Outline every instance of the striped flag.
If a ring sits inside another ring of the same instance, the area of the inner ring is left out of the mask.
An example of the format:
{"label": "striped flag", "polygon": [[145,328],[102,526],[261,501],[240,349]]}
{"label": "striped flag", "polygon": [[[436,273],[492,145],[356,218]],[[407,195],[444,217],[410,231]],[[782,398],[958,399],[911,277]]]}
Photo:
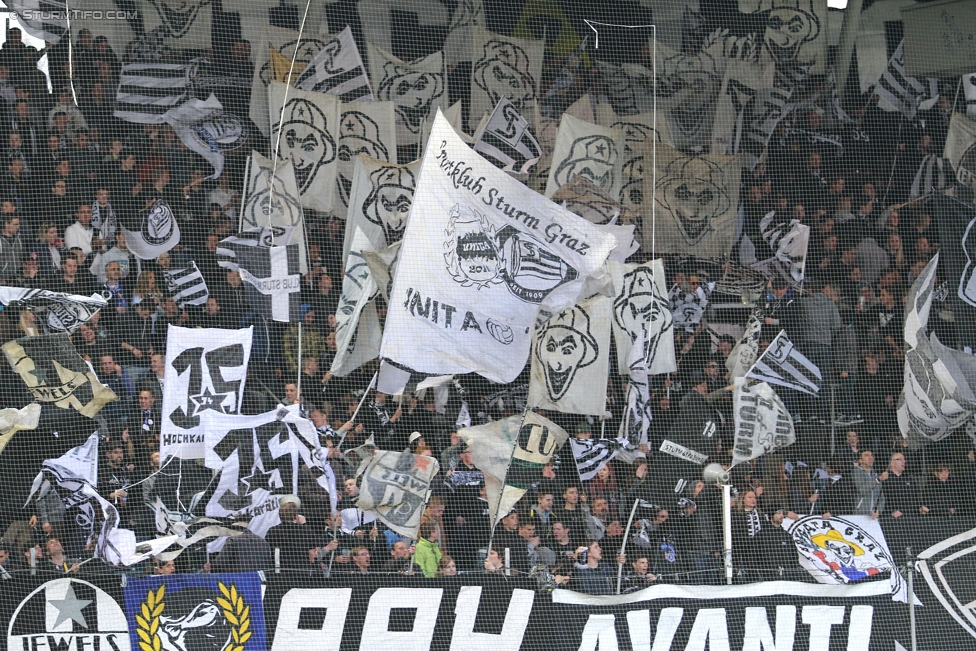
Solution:
{"label": "striped flag", "polygon": [[892,56],[885,71],[882,75],[875,88],[875,92],[883,101],[879,106],[885,110],[901,112],[908,120],[914,120],[921,103],[927,98],[935,97],[938,93],[938,84],[936,78],[927,78],[927,84],[907,74],[904,65],[904,38]]}
{"label": "striped flag", "polygon": [[303,90],[325,93],[338,96],[343,103],[362,101],[373,101],[374,98],[367,73],[349,26],[347,26],[341,33],[325,44],[308,64],[295,83],[296,87]]}
{"label": "striped flag", "polygon": [[165,269],[164,276],[170,293],[180,307],[187,305],[204,305],[209,297],[209,291],[205,281],[195,262],[190,261],[189,266],[182,269]]}
{"label": "striped flag", "polygon": [[158,63],[133,63],[122,66],[116,100],[115,117],[129,122],[159,124],[164,122],[164,114],[191,98],[195,79],[198,75],[202,59],[196,59],[186,64]]}
{"label": "striped flag", "polygon": [[500,169],[517,173],[524,173],[539,160],[542,154],[541,146],[531,132],[527,121],[519,112],[516,106],[506,98],[502,98],[492,113],[484,129],[476,139],[474,149]]}
{"label": "striped flag", "polygon": [[795,348],[784,329],[777,336],[746,375],[746,377],[789,388],[813,395],[818,393],[822,379],[822,375],[818,367]]}
{"label": "striped flag", "polygon": [[599,471],[623,449],[627,446],[628,442],[625,438],[605,439],[580,439],[572,438],[570,440],[579,476],[581,481],[588,481],[594,478]]}
{"label": "striped flag", "polygon": [[279,322],[300,322],[300,301],[301,278],[299,271],[299,245],[288,243],[288,236],[278,238],[272,247],[266,236],[267,229],[242,233],[226,238],[219,243],[216,253],[219,266],[239,272],[243,281],[248,304],[256,313]]}
{"label": "striped flag", "polygon": [[5,3],[11,12],[25,32],[34,37],[39,38],[50,44],[57,44],[65,33],[68,27],[66,9],[74,10],[78,8],[80,4],[79,0],[70,0],[66,2],[59,0],[9,0]]}

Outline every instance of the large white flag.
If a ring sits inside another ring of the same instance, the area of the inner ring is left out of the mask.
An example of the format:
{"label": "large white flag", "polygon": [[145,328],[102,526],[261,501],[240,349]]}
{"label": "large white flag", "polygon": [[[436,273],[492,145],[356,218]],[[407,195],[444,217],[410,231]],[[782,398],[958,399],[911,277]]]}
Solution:
{"label": "large white flag", "polygon": [[737,378],[735,382],[733,398],[733,411],[735,428],[733,450],[733,465],[754,459],[771,451],[791,445],[796,439],[792,418],[782,401],[767,383],[761,382],[749,386],[745,378]]}
{"label": "large white flag", "polygon": [[640,265],[625,264],[609,262],[607,268],[613,282],[614,299],[613,304],[613,329],[617,353],[619,374],[628,374],[630,350],[643,335],[644,357],[649,375],[674,372],[677,368],[674,347],[674,328],[663,263],[660,259]]}
{"label": "large white flag", "polygon": [[391,102],[356,102],[341,104],[340,124],[337,135],[338,157],[336,178],[337,186],[337,194],[334,200],[333,211],[336,216],[346,218],[353,186],[356,163],[360,154],[388,163],[397,164],[396,120],[395,105]]}
{"label": "large white flag", "polygon": [[426,152],[393,287],[381,356],[416,370],[437,375],[477,372],[496,382],[511,383],[525,365],[531,343],[531,333],[540,305],[553,312],[574,306],[586,278],[598,272],[616,244],[616,238],[535,193],[472,151],[458,136],[444,117],[438,114]]}
{"label": "large white flag", "polygon": [[425,122],[432,122],[439,108],[447,105],[446,77],[444,72],[443,53],[437,52],[417,61],[406,63],[380,48],[370,44],[369,49],[370,68],[377,99],[381,101],[392,101],[396,107],[397,119],[397,145],[420,145]]}
{"label": "large white flag", "polygon": [[471,42],[472,56],[471,99],[469,117],[469,127],[477,123],[481,116],[491,112],[501,99],[509,99],[523,116],[534,115],[535,107],[538,103],[545,44],[543,40],[533,40],[514,38],[493,33],[482,28],[472,27],[473,38]]}
{"label": "large white flag", "polygon": [[613,128],[606,128],[574,118],[565,114],[561,120],[545,193],[547,197],[552,197],[560,187],[570,182],[575,175],[592,183],[616,199],[616,192],[619,188],[615,177],[618,155],[618,142],[622,140],[622,130]]}
{"label": "large white flag", "polygon": [[485,10],[483,0],[460,0],[455,8],[444,44],[443,49],[445,60],[445,64],[449,70],[454,68],[459,62],[471,61],[473,52],[471,46],[475,36],[475,28],[486,28]]}
{"label": "large white flag", "polygon": [[307,250],[305,239],[304,216],[295,174],[290,159],[279,163],[276,170],[274,162],[255,151],[252,152],[239,226],[240,232],[271,227],[273,232],[283,232],[291,228],[290,243],[299,245],[299,265],[301,274],[308,273]]}
{"label": "large white flag", "polygon": [[368,240],[361,230],[356,229],[351,250],[347,255],[341,294],[336,313],[336,352],[331,368],[333,375],[342,377],[348,374],[379,355],[382,335],[374,299],[379,294],[370,269],[362,253],[370,247]]}
{"label": "large white flag", "polygon": [[654,149],[658,143],[671,145],[671,138],[667,122],[664,118],[658,119],[652,114],[617,115],[610,104],[598,104],[595,110],[595,122],[602,127],[620,130],[622,136],[618,148],[617,166],[615,172],[617,187],[612,190],[613,196],[619,196],[621,202],[635,208],[640,208],[643,202],[643,181],[646,169],[650,173],[654,158]]}
{"label": "large white flag", "polygon": [[470,447],[474,465],[483,472],[491,523],[496,523],[508,513],[533,484],[541,479],[544,467],[568,439],[568,435],[562,428],[529,410],[524,416],[514,416],[484,425],[458,430],[458,436]]}
{"label": "large white flag", "polygon": [[238,330],[198,328],[193,329],[169,325],[167,332],[164,390],[161,411],[160,438],[160,459],[162,463],[170,456],[186,459],[203,458],[205,453],[204,438],[205,428],[200,414],[210,411],[222,414],[234,414],[240,412],[251,349],[253,326]]}
{"label": "large white flag", "polygon": [[283,83],[272,81],[268,88],[268,99],[271,116],[271,149],[277,151],[278,162],[291,161],[302,207],[326,212],[332,210],[338,160],[337,146],[340,112],[340,101],[336,96],[290,88]]}
{"label": "large white flag", "polygon": [[531,358],[531,372],[528,397],[529,405],[534,408],[551,409],[566,413],[601,415],[606,411],[606,391],[609,362],[611,307],[611,298],[603,296],[596,296],[552,317],[535,332]]}

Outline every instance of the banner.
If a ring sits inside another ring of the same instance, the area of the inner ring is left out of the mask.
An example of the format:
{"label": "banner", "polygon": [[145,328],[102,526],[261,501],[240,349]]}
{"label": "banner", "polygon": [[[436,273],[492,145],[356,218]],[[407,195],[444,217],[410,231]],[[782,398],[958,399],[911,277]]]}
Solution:
{"label": "banner", "polygon": [[813,395],[817,394],[823,379],[819,368],[799,351],[790,340],[784,329],[777,336],[747,373],[745,377],[767,382]]}
{"label": "banner", "polygon": [[938,94],[938,80],[934,78],[927,78],[925,83],[907,74],[904,65],[904,40],[903,38],[889,61],[888,65],[874,89],[875,94],[879,96],[878,106],[884,110],[901,113],[907,120],[913,121],[923,101],[935,98]]}
{"label": "banner", "polygon": [[191,260],[188,266],[182,269],[175,269],[171,268],[163,269],[163,275],[169,292],[180,307],[188,305],[204,305],[209,297],[209,291],[205,280],[196,263]]}
{"label": "banner", "polygon": [[[630,63],[616,64],[601,60],[595,62],[595,66],[600,76],[606,82],[606,95],[612,109],[618,116],[630,116],[640,114],[653,114],[655,105],[654,97],[655,89],[655,82],[653,70],[644,66]],[[611,126],[606,123],[602,126]]]}
{"label": "banner", "polygon": [[758,261],[755,267],[763,270],[766,275],[771,277],[776,273],[793,286],[804,280],[806,259],[810,238],[810,227],[794,219],[788,220],[777,219],[776,212],[772,211],[760,220],[759,229],[763,239],[774,254],[771,258]]}
{"label": "banner", "polygon": [[349,204],[353,189],[356,164],[360,154],[388,163],[397,164],[396,120],[395,106],[392,102],[358,102],[354,103],[342,103],[338,134],[337,168],[336,173],[337,194],[334,199],[333,212],[338,217],[347,218]]}
{"label": "banner", "polygon": [[473,127],[484,114],[490,113],[503,98],[511,101],[521,115],[532,115],[539,100],[539,88],[541,80],[545,44],[543,40],[533,40],[514,38],[493,33],[475,26],[472,30],[472,38],[469,42],[472,49],[471,101],[469,115],[469,130]]}
{"label": "banner", "polygon": [[[244,194],[239,225],[240,231],[264,228],[293,229],[289,241],[298,245],[300,270],[305,275],[308,271],[304,215],[297,181],[298,175],[290,160],[279,161],[276,169],[273,161],[252,150],[248,178]],[[312,135],[307,143],[320,150],[323,145]],[[307,160],[299,158],[302,165],[306,165],[301,174],[310,174]],[[302,176],[306,182],[308,177]]]}
{"label": "banner", "polygon": [[141,260],[154,260],[164,253],[170,251],[180,243],[181,235],[179,224],[170,206],[165,200],[157,199],[149,208],[139,212],[139,222],[138,227],[131,230],[125,227],[124,222],[118,227],[125,236],[127,248],[133,255]]}
{"label": "banner", "polygon": [[756,308],[750,315],[747,321],[744,333],[732,350],[725,365],[732,379],[744,377],[755,363],[759,352],[759,340],[763,323],[763,313],[761,309]]}
{"label": "banner", "polygon": [[[361,487],[356,504],[360,510],[373,513],[381,522],[401,536],[415,540],[430,496],[432,481],[439,471],[439,462],[431,456],[416,455],[405,452],[375,450],[362,462],[355,473]],[[360,447],[361,455],[369,455],[370,451]]]}
{"label": "banner", "polygon": [[193,97],[194,79],[198,77],[205,59],[194,59],[187,63],[148,63],[140,62],[128,63],[122,66],[116,96],[115,117],[128,122],[148,124],[161,124],[166,122],[164,115]]}
{"label": "banner", "polygon": [[719,155],[688,156],[665,145],[657,145],[656,187],[653,174],[645,174],[643,196],[656,198],[656,212],[652,211],[651,201],[642,203],[642,235],[645,243],[655,242],[656,252],[689,254],[701,257],[724,257],[730,252],[735,241],[735,224],[739,198],[741,168],[739,158]]}
{"label": "banner", "polygon": [[[374,100],[370,82],[350,27],[347,25],[342,32],[327,42],[308,63],[295,82],[295,88],[337,96],[342,103],[357,102],[369,102]],[[272,119],[274,122],[274,112],[272,108]]]}
{"label": "banner", "polygon": [[357,228],[349,255],[345,258],[346,262],[341,293],[336,311],[335,342],[336,350],[330,370],[334,376],[341,377],[347,375],[369,361],[379,356],[382,334],[374,300],[379,292],[369,266],[364,257],[364,251],[369,248],[369,243],[362,231]]}
{"label": "banner", "polygon": [[471,44],[475,40],[476,28],[486,28],[485,10],[483,0],[460,0],[457,4],[453,14],[443,48],[445,65],[448,70],[455,68],[459,63],[473,60]]}
{"label": "banner", "polygon": [[560,187],[570,182],[574,176],[578,176],[592,183],[615,198],[618,187],[614,171],[617,165],[618,143],[622,138],[622,132],[618,129],[600,127],[567,115],[562,116],[553,153],[545,195],[551,198]]}
{"label": "banner", "polygon": [[584,414],[602,416],[607,409],[606,391],[610,352],[611,298],[598,296],[581,302],[573,308],[552,317],[536,330],[532,350],[528,401],[531,408],[552,409],[565,413]]}
{"label": "banner", "polygon": [[371,74],[375,87],[377,100],[394,102],[397,116],[396,142],[398,146],[423,145],[421,141],[425,122],[432,123],[440,107],[446,107],[447,101],[446,80],[443,61],[443,53],[437,52],[417,61],[408,63],[369,43],[369,57]]}
{"label": "banner", "polygon": [[500,169],[518,174],[526,173],[530,167],[536,163],[542,155],[542,148],[529,129],[529,124],[511,101],[503,98],[495,108],[483,130],[476,137],[474,149]]}
{"label": "banner", "polygon": [[72,334],[102,308],[107,305],[107,300],[99,294],[93,294],[88,297],[36,289],[0,286],[0,303],[7,307],[26,308],[36,315],[38,324],[49,334],[61,332]]}
{"label": "banner", "polygon": [[525,365],[531,344],[531,332],[540,306],[552,312],[574,306],[586,277],[599,272],[617,239],[535,193],[473,152],[456,134],[443,116],[439,116],[432,131],[400,256],[383,338],[382,356],[420,372],[436,375],[478,372],[494,382],[511,383]]}
{"label": "banner", "polygon": [[944,157],[948,159],[955,171],[958,182],[976,191],[976,121],[958,113],[953,113],[951,118],[944,151]]}
{"label": "banner", "polygon": [[642,328],[630,349],[626,359],[628,380],[623,417],[618,430],[618,439],[624,442],[624,448],[617,452],[622,460],[632,464],[637,458],[646,456],[644,452],[639,451],[639,447],[648,443],[650,425],[653,418],[652,406],[650,400],[650,388],[647,361],[642,352],[645,347],[647,330]]}
{"label": "banner", "polygon": [[253,326],[238,331],[213,328],[186,328],[168,325],[162,406],[162,422],[160,428],[160,463],[164,462],[170,455],[185,459],[204,458],[205,452],[203,424],[199,415],[209,410],[224,414],[239,414],[245,386],[252,342]]}
{"label": "banner", "polygon": [[737,378],[734,383],[733,403],[734,425],[734,437],[732,466],[757,458],[762,455],[793,444],[797,440],[792,419],[783,402],[766,382],[761,382],[750,386],[744,378]]}
{"label": "banner", "polygon": [[420,159],[403,165],[387,162],[360,154],[354,157],[354,170],[344,238],[343,258],[348,256],[355,230],[361,230],[366,236],[373,250],[379,251],[402,240],[412,204],[421,165]]}
{"label": "banner", "polygon": [[249,128],[245,120],[240,117],[224,111],[220,103],[212,93],[206,101],[193,98],[163,114],[163,120],[172,127],[175,133],[189,149],[203,158],[213,167],[213,172],[208,178],[217,178],[222,174],[224,163],[224,152],[239,149],[249,139]]}
{"label": "banner", "polygon": [[627,374],[631,347],[643,336],[644,346],[643,358],[649,375],[674,372],[677,366],[674,349],[674,329],[663,264],[663,260],[654,260],[643,265],[623,264],[611,262],[606,265],[613,284],[613,330],[617,353],[618,373],[622,375]]}
{"label": "banner", "polygon": [[513,416],[484,425],[458,430],[458,436],[470,447],[474,465],[483,472],[490,519],[491,523],[497,524],[515,505],[530,488],[534,482],[541,480],[544,467],[569,438],[564,430],[545,418],[529,411],[523,416]]}
{"label": "banner", "polygon": [[100,382],[93,369],[79,354],[65,333],[21,338],[9,341],[3,345],[3,352],[9,364],[22,378],[34,400],[40,404],[48,403],[63,409],[73,409],[91,419],[109,402],[119,399],[112,389]]}
{"label": "banner", "polygon": [[295,89],[276,81],[270,81],[268,88],[268,99],[271,116],[271,149],[276,152],[278,160],[291,162],[302,207],[327,212],[332,210],[337,168],[337,142],[339,132],[340,102],[336,96]]}
{"label": "banner", "polygon": [[300,251],[298,243],[286,243],[276,246],[269,246],[260,238],[264,230],[251,230],[221,240],[216,251],[219,266],[239,272],[243,281],[248,304],[254,312],[265,318],[281,322],[298,322],[301,318],[301,300]]}

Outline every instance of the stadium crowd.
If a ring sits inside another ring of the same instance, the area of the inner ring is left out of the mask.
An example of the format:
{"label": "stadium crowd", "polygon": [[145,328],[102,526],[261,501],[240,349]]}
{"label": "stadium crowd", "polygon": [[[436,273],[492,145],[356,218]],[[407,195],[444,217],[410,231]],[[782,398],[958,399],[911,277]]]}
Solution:
{"label": "stadium crowd", "polygon": [[[237,230],[244,164],[231,156],[219,180],[204,180],[210,169],[165,125],[136,125],[112,116],[121,60],[106,41],[83,31],[73,47],[74,75],[61,47],[50,48],[52,94],[35,66],[40,52],[21,43],[18,30],[11,29],[0,53],[0,165],[0,284],[85,295],[103,293],[109,305],[72,335],[76,348],[121,399],[104,408],[98,489],[142,540],[156,536],[152,503],[205,489],[213,474],[199,463],[159,468],[159,432],[167,326],[256,328],[243,411],[256,414],[282,404],[300,404],[321,434],[342,492],[336,515],[310,475],[297,495],[282,499],[280,523],[263,538],[249,533],[229,540],[217,555],[192,548],[174,561],[154,563],[155,573],[271,569],[315,575],[417,572],[428,577],[487,571],[501,576],[544,571],[552,583],[600,594],[615,581],[618,563],[625,563],[625,590],[660,582],[719,582],[722,564],[721,489],[694,476],[676,504],[649,503],[646,456],[631,464],[615,458],[588,481],[580,482],[568,444],[546,468],[541,479],[496,529],[491,543],[483,477],[456,432],[463,400],[475,424],[523,413],[526,379],[501,387],[474,376],[458,377],[445,399],[431,391],[419,397],[368,396],[352,421],[377,366],[373,362],[343,378],[328,372],[336,352],[335,317],[343,275],[343,218],[305,210],[310,272],[302,278],[302,326],[264,321],[248,307],[239,273],[217,266],[216,244]],[[801,571],[784,521],[802,515],[866,515],[879,519],[897,561],[925,547],[931,533],[969,529],[976,517],[976,457],[964,434],[922,451],[907,450],[895,417],[904,364],[903,313],[907,289],[939,247],[939,233],[923,202],[912,202],[911,187],[925,156],[943,151],[951,108],[947,97],[914,122],[879,109],[873,96],[852,97],[847,108],[855,124],[839,121],[820,77],[806,85],[809,106],[781,124],[770,143],[767,160],[742,174],[740,233],[732,261],[743,264],[772,257],[760,224],[767,214],[809,225],[812,234],[801,287],[774,277],[756,302],[763,318],[762,347],[783,328],[826,378],[820,397],[785,395],[798,427],[796,445],[734,469],[733,562],[740,581],[758,580]],[[676,333],[677,373],[652,377],[653,423],[644,453],[650,456],[670,429],[694,426],[705,409],[720,423],[709,458],[729,465],[732,416],[725,361],[737,340],[714,326],[723,321],[741,326],[749,313],[715,311]],[[379,447],[436,456],[442,467],[416,540],[404,540],[356,507],[357,481],[343,453],[371,435]],[[24,506],[21,495],[0,495],[6,530],[0,550],[0,574],[26,571],[33,559],[41,569],[63,572],[108,571],[98,563],[84,563],[92,549],[53,492]],[[159,198],[170,202],[184,235],[178,247],[154,260],[139,260],[129,251],[115,215],[132,218]],[[542,413],[578,438],[615,437],[625,408],[626,378],[611,376],[605,419]],[[193,260],[205,279],[211,296],[201,307],[178,305],[163,279],[163,270]],[[704,291],[711,279],[694,262],[668,259],[665,266],[673,297]],[[2,341],[40,333],[31,311],[0,311]],[[28,403],[20,378],[5,368],[0,393],[5,406]],[[247,42],[235,45],[223,65],[250,73]],[[949,314],[935,326],[946,343],[955,341]],[[248,107],[248,95],[233,88],[222,101]],[[599,102],[603,82],[594,72],[587,89]],[[625,532],[635,499],[640,500],[625,549]],[[38,468],[24,468],[25,492]],[[644,248],[632,260],[650,257]]]}

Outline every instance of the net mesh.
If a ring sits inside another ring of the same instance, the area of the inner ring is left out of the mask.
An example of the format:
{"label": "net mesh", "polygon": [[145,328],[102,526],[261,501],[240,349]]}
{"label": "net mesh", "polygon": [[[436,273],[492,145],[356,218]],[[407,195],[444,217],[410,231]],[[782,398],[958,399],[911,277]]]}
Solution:
{"label": "net mesh", "polygon": [[971,273],[976,82],[948,63],[972,39],[968,6],[858,1],[845,10],[819,0],[588,3],[550,0],[378,0],[311,2],[6,0],[6,30],[0,53],[0,302],[0,337],[7,362],[0,369],[0,599],[6,649],[170,649],[369,648],[398,640],[410,648],[966,649],[976,645],[973,586],[976,296]]}

